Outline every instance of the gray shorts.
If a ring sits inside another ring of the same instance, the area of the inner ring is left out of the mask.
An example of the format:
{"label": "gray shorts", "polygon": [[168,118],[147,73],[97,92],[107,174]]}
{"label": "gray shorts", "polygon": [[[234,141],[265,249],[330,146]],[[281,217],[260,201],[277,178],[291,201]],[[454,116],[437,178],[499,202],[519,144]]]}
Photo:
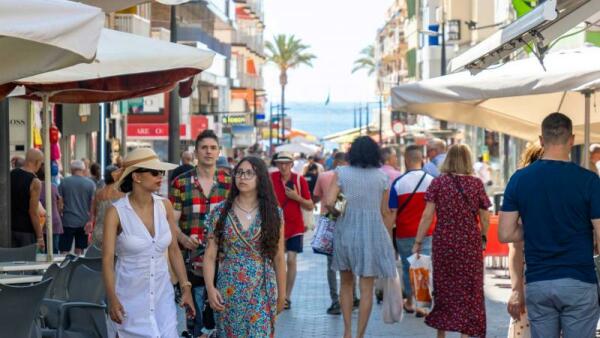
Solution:
{"label": "gray shorts", "polygon": [[600,316],[600,308],[597,285],[568,278],[562,279],[534,282],[526,284],[526,303],[532,338],[560,338],[561,330],[564,338],[594,338],[597,324]]}

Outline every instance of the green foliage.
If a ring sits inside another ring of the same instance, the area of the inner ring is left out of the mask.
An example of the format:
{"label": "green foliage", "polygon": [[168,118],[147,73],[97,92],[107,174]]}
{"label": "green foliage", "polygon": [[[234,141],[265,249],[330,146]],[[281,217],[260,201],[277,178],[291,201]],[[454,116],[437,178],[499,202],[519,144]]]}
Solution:
{"label": "green foliage", "polygon": [[285,72],[289,69],[295,68],[303,64],[308,66],[312,66],[312,60],[316,58],[314,54],[306,52],[310,47],[302,42],[301,40],[292,35],[279,34],[273,37],[273,42],[268,41],[264,44],[267,49],[267,61],[271,62],[277,65],[281,72]]}
{"label": "green foliage", "polygon": [[354,61],[354,65],[351,73],[355,73],[356,71],[363,70],[367,71],[368,75],[371,76],[375,72],[376,68],[376,61],[374,55],[374,45],[369,45],[361,50],[360,55],[358,59]]}

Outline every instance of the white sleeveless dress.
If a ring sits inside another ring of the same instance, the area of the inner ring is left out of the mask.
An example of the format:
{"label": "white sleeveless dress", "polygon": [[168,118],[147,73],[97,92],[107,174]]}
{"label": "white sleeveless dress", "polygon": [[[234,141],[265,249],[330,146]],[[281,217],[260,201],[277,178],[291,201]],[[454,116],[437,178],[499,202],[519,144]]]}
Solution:
{"label": "white sleeveless dress", "polygon": [[170,281],[166,251],[172,238],[162,198],[153,194],[154,202],[154,214],[155,234],[153,238],[141,220],[132,207],[127,196],[113,203],[118,213],[122,230],[116,241],[116,249],[117,261],[115,270],[116,293],[126,313],[126,317],[122,324],[113,323],[110,319],[110,337],[129,338],[178,338],[177,329],[176,307],[174,297],[174,288]]}

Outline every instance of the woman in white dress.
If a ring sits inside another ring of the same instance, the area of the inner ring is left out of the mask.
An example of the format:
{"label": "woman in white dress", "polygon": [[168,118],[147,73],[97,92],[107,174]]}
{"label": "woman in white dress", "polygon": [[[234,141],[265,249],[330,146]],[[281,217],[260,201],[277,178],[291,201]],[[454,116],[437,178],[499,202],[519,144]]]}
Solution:
{"label": "woman in white dress", "polygon": [[[177,338],[177,320],[173,285],[170,280],[168,259],[182,289],[182,300],[180,305],[186,308],[188,317],[193,317],[195,313],[191,292],[191,284],[187,278],[182,256],[176,241],[178,229],[174,220],[174,212],[170,202],[154,194],[159,190],[165,171],[177,167],[172,164],[161,162],[153,150],[140,148],[130,152],[123,162],[123,167],[114,173],[116,184],[127,195],[114,203],[107,211],[105,217],[103,243],[103,275],[109,307],[109,330],[111,337],[128,338]],[[117,257],[115,267],[115,253]]]}

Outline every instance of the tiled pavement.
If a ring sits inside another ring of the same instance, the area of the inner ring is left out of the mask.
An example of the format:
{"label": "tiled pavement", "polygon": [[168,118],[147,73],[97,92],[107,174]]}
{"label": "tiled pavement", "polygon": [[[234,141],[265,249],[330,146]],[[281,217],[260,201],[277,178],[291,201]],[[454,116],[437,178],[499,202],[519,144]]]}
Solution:
{"label": "tiled pavement", "polygon": [[[298,274],[292,298],[293,305],[291,310],[284,311],[278,319],[276,329],[276,338],[282,338],[343,337],[343,321],[341,316],[326,315],[325,311],[330,304],[326,275],[326,257],[312,253],[309,243],[309,236],[305,236],[304,253],[298,257]],[[494,277],[489,271],[486,275],[486,284],[487,338],[503,338],[507,336],[507,329],[509,320],[505,302],[509,295],[509,289],[503,288],[509,280]],[[416,338],[435,337],[435,331],[424,324],[423,320],[406,314],[401,322],[392,325],[384,324],[380,315],[381,307],[374,302],[373,310],[367,331],[367,337],[407,337]],[[356,330],[357,311],[354,311],[353,320],[353,330]],[[449,338],[459,337],[459,334],[447,334]]]}

